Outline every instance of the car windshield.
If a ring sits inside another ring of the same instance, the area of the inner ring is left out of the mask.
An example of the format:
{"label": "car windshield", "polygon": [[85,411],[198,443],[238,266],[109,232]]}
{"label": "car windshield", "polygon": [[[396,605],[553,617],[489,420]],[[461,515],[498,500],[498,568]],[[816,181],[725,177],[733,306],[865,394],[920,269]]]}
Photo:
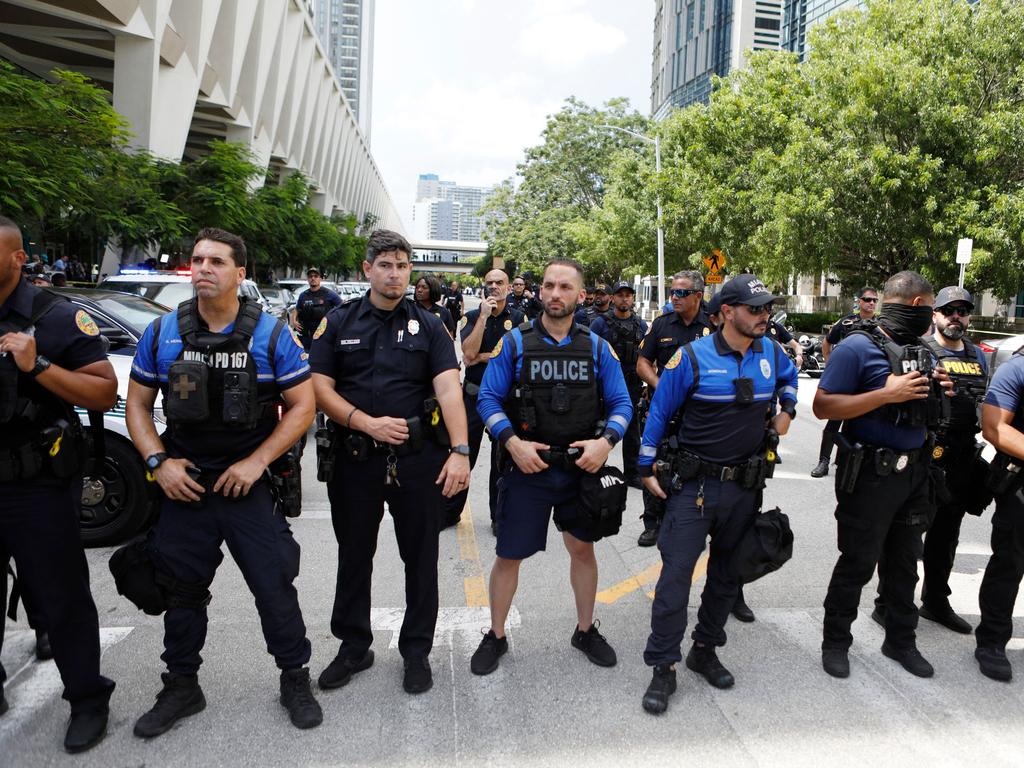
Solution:
{"label": "car windshield", "polygon": [[100,307],[113,316],[136,331],[136,335],[140,336],[152,322],[169,311],[165,306],[127,294],[121,296],[106,296],[100,299],[93,299]]}
{"label": "car windshield", "polygon": [[134,282],[130,281],[105,282],[98,287],[117,291],[136,294],[157,302],[168,308],[175,308],[183,301],[193,297],[193,289],[190,282],[178,282],[168,283],[144,281]]}

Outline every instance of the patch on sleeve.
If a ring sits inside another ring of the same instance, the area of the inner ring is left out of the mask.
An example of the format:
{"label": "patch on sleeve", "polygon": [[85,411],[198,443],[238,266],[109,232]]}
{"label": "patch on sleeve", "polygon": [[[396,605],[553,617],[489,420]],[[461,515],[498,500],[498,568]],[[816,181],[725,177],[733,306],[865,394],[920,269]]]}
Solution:
{"label": "patch on sleeve", "polygon": [[301,350],[305,351],[301,341],[294,329],[289,328],[290,333],[293,340],[297,347]]}
{"label": "patch on sleeve", "polygon": [[82,333],[88,336],[98,336],[100,332],[98,326],[88,313],[84,310],[77,310],[75,317],[75,321],[78,328]]}
{"label": "patch on sleeve", "polygon": [[620,360],[613,346],[606,342],[606,345],[612,356],[616,361]]}
{"label": "patch on sleeve", "polygon": [[321,321],[315,332],[312,337],[314,340],[320,338],[327,329],[327,319],[325,316]]}
{"label": "patch on sleeve", "polygon": [[684,348],[680,347],[675,352],[666,364],[665,366],[665,370],[670,370],[675,368],[681,363]]}
{"label": "patch on sleeve", "polygon": [[702,336],[706,336],[710,335],[711,330],[707,327],[704,327]]}
{"label": "patch on sleeve", "polygon": [[466,326],[468,319],[465,315],[461,317],[458,323],[458,328],[459,330],[463,329]]}
{"label": "patch on sleeve", "polygon": [[490,354],[490,358],[496,358],[500,353],[503,347],[504,336],[498,340],[498,342],[492,350]]}

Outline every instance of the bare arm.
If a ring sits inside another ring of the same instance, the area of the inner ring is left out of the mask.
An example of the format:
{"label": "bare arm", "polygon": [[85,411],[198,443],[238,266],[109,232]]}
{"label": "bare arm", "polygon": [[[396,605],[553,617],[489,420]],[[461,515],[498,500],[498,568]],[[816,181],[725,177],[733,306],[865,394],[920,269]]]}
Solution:
{"label": "bare arm", "polygon": [[1012,426],[1014,413],[990,404],[984,404],[982,410],[982,427],[983,437],[997,450],[1024,461],[1024,434]]}
{"label": "bare arm", "polygon": [[827,362],[831,352],[833,346],[826,337],[822,342],[822,354],[825,361]]}
{"label": "bare arm", "polygon": [[489,359],[488,355],[480,356],[480,349],[487,321],[496,305],[493,297],[487,297],[482,302],[477,320],[470,333],[462,342],[463,360],[467,366]]}
{"label": "bare arm", "polygon": [[638,376],[653,389],[656,389],[659,381],[659,377],[654,368],[653,364],[645,357],[641,355],[638,358],[636,368]]}
{"label": "bare arm", "polygon": [[[106,411],[117,402],[117,377],[108,360],[101,360],[71,371],[53,363],[35,378],[37,382],[65,402],[91,410]],[[28,374],[34,367],[37,355],[37,349],[35,337],[25,333],[7,333],[0,337],[0,350],[12,355],[19,370]]]}
{"label": "bare arm", "polygon": [[[458,370],[451,369],[438,374],[433,381],[434,390],[444,418],[451,445],[466,445],[468,441],[468,425]],[[442,469],[435,483],[443,486],[442,494],[447,497],[453,496],[468,486],[470,473],[469,457],[451,452]]]}

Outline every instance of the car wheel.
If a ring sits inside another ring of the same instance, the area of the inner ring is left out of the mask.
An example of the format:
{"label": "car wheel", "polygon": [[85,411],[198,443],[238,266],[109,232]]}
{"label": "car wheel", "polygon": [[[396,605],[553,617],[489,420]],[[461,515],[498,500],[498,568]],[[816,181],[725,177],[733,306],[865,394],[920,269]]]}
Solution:
{"label": "car wheel", "polygon": [[85,546],[102,546],[113,545],[134,535],[150,523],[158,508],[158,496],[156,485],[147,481],[145,466],[134,448],[120,437],[106,432],[106,453],[100,478],[91,476],[91,466],[85,474],[80,512],[80,535]]}

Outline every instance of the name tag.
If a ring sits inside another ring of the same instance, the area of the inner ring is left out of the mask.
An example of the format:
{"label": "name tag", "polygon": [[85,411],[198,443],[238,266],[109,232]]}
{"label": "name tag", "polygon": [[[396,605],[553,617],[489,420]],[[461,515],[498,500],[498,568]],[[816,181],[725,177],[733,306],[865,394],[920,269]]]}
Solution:
{"label": "name tag", "polygon": [[357,338],[355,339],[341,339],[336,342],[338,346],[358,345],[361,340]]}

